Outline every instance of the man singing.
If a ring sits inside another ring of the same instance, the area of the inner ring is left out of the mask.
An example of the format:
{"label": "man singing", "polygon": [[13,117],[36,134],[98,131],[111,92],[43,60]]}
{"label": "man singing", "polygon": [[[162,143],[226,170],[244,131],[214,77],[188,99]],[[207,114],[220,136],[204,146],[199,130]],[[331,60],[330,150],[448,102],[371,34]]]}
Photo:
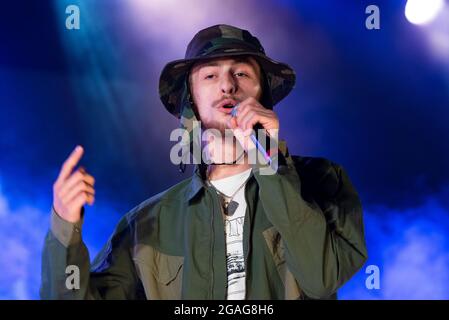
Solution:
{"label": "man singing", "polygon": [[[199,31],[188,45],[185,58],[168,63],[161,72],[159,87],[161,101],[169,112],[178,118],[186,131],[189,148],[197,142],[206,158],[197,162],[192,176],[141,203],[122,218],[109,240],[91,264],[88,251],[82,239],[83,207],[94,202],[94,179],[85,169],[76,167],[83,154],[83,147],[77,147],[65,162],[54,185],[50,230],[47,234],[43,256],[41,298],[49,299],[335,299],[337,290],[361,268],[367,258],[360,200],[345,171],[340,165],[326,159],[290,155],[284,141],[276,142],[280,123],[273,107],[292,91],[295,83],[295,72],[287,65],[269,58],[258,39],[246,30],[227,25],[217,25]],[[253,151],[262,152],[254,141],[253,128],[259,128],[276,141],[265,150],[274,166],[270,174],[263,173],[266,163],[252,162],[249,156]],[[67,286],[66,266],[79,268],[79,286]],[[196,122],[203,129],[215,132],[198,141],[192,134]],[[181,161],[180,168],[184,171],[186,163]],[[226,139],[229,132],[234,139]]]}

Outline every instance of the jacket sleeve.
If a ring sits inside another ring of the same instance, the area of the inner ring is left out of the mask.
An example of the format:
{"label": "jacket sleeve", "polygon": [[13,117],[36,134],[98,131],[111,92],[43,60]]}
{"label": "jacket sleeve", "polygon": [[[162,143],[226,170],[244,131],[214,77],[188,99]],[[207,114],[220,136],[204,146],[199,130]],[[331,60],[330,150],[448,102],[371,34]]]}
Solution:
{"label": "jacket sleeve", "polygon": [[[51,227],[46,236],[42,257],[42,267],[40,295],[41,299],[135,299],[139,297],[139,281],[136,275],[130,252],[130,226],[125,216],[121,220],[109,240],[97,256],[91,266],[88,250],[81,236],[82,222],[73,224],[64,220],[52,208],[51,219]],[[79,274],[79,282],[76,280]]]}
{"label": "jacket sleeve", "polygon": [[301,288],[308,297],[318,299],[330,297],[361,268],[367,258],[362,217],[362,209],[360,199],[344,169],[340,166],[322,158],[308,158],[308,161],[299,161],[297,156],[294,162],[291,156],[279,154],[279,165],[275,173],[270,175],[262,175],[255,169],[255,176],[259,186],[259,195],[268,218],[281,235],[286,251],[286,262]]}

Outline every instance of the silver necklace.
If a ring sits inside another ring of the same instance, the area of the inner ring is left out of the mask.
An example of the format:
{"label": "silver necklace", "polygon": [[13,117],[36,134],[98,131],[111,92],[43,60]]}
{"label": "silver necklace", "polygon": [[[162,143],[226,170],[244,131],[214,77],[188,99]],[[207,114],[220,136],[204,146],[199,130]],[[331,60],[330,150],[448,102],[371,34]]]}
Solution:
{"label": "silver necklace", "polygon": [[220,197],[221,206],[222,206],[225,215],[228,216],[232,216],[235,212],[237,209],[239,205],[239,203],[233,200],[233,199],[238,192],[239,191],[243,188],[249,179],[248,177],[239,188],[230,196],[227,195],[220,191],[213,185],[209,179],[208,180],[209,185],[211,185],[216,192]]}

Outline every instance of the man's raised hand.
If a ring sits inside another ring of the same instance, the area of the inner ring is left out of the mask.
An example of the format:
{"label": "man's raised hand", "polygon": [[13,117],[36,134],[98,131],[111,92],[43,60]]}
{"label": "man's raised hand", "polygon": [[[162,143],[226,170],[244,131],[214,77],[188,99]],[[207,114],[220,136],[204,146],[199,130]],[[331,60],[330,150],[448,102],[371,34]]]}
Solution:
{"label": "man's raised hand", "polygon": [[83,148],[81,146],[77,146],[63,164],[58,177],[53,186],[53,207],[57,214],[63,219],[72,223],[78,222],[81,218],[81,209],[86,203],[93,206],[95,193],[94,185],[95,181],[94,177],[88,174],[85,169],[81,167],[74,171],[73,171],[80,160],[84,152]]}

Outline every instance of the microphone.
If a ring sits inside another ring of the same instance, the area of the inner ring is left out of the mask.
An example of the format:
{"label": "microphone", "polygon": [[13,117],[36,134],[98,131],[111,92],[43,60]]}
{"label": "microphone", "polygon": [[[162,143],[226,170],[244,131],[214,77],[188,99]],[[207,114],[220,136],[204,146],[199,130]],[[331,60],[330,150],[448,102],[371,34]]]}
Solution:
{"label": "microphone", "polygon": [[[270,166],[272,161],[272,160],[268,153],[267,153],[265,149],[262,145],[257,139],[255,134],[251,134],[250,137],[250,138],[253,142],[255,145],[257,150],[262,154]],[[231,114],[232,117],[235,117],[237,113],[237,109],[239,104],[237,103],[233,108]],[[262,129],[264,128],[258,123],[254,127],[255,130]]]}

